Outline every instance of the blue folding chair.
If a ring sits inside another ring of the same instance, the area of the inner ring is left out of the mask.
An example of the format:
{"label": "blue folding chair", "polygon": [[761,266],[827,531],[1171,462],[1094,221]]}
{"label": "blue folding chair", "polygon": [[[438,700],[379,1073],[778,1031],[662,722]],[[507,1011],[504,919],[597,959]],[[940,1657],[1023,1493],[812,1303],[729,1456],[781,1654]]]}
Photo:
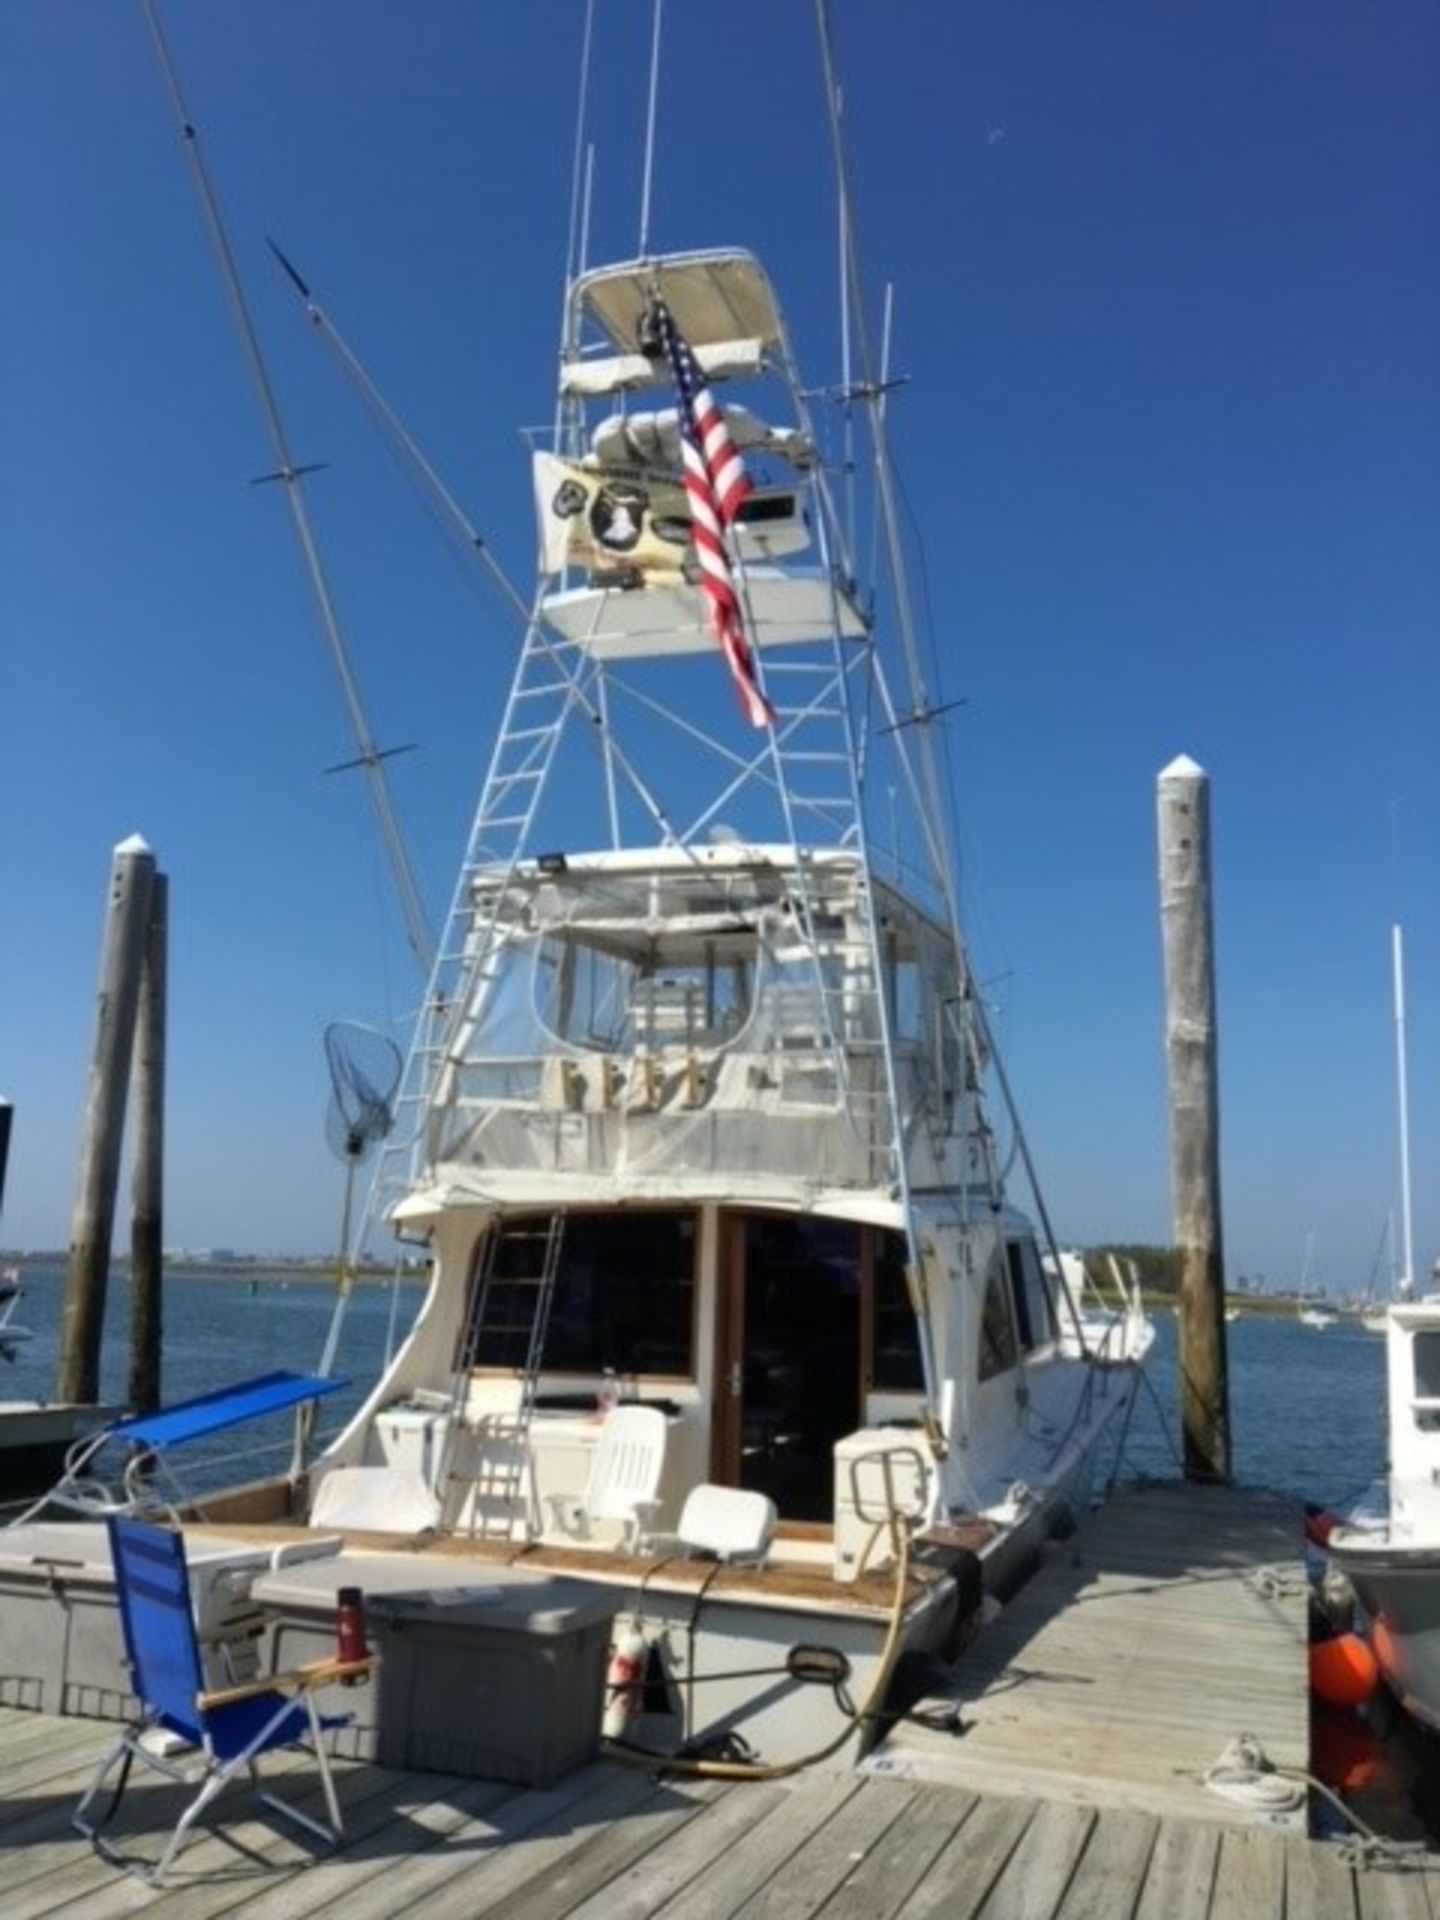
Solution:
{"label": "blue folding chair", "polygon": [[[261,1799],[326,1842],[337,1845],[344,1831],[324,1740],[324,1734],[347,1723],[352,1716],[322,1717],[315,1706],[314,1689],[336,1681],[368,1678],[375,1657],[358,1661],[318,1660],[294,1671],[207,1693],[203,1688],[183,1536],[175,1530],[113,1516],[108,1523],[131,1684],[143,1711],[107,1752],[74,1814],[74,1824],[106,1857],[152,1885],[160,1882],[194,1822],[236,1775],[247,1770]],[[135,1760],[198,1789],[180,1815],[157,1863],[152,1866],[123,1857],[99,1830],[116,1810]],[[317,1759],[329,1822],[321,1822],[291,1803],[259,1790],[258,1760],[273,1749],[300,1744],[308,1736]],[[89,1811],[117,1763],[122,1769],[109,1809],[98,1821]]]}

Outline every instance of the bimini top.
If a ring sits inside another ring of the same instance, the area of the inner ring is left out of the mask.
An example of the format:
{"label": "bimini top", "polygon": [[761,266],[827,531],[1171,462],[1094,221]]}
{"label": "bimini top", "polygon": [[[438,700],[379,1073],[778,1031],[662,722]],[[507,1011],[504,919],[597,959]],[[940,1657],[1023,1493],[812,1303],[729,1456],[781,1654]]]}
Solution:
{"label": "bimini top", "polygon": [[638,327],[650,294],[659,291],[689,345],[696,349],[744,340],[757,342],[762,350],[778,348],[784,334],[779,309],[766,274],[754,254],[736,249],[655,257],[592,269],[577,280],[574,293],[584,312],[602,328],[619,351],[628,355],[639,350]]}

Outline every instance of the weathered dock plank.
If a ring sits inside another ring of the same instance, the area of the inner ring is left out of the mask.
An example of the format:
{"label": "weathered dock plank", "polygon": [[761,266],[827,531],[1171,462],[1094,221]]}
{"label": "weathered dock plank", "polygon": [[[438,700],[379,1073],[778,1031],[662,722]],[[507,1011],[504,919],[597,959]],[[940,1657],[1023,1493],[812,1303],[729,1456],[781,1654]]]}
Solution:
{"label": "weathered dock plank", "polygon": [[945,1920],[972,1920],[981,1911],[1013,1855],[1036,1812],[1035,1804],[1016,1801],[981,1801],[936,1859],[931,1872],[920,1881],[899,1912],[898,1920],[929,1920],[940,1915]]}
{"label": "weathered dock plank", "polygon": [[[1334,1847],[1258,1827],[1240,1828],[1061,1801],[817,1773],[771,1783],[673,1779],[599,1760],[545,1791],[340,1762],[336,1775],[348,1831],[341,1851],[323,1849],[237,1788],[180,1856],[171,1886],[154,1892],[96,1855],[69,1823],[80,1789],[114,1732],[108,1725],[32,1718],[0,1725],[0,1914],[12,1920],[222,1920],[690,1920],[1233,1920],[1440,1920],[1440,1863],[1356,1869]],[[177,1787],[132,1785],[115,1824],[119,1843],[153,1858],[181,1801]],[[320,1804],[314,1760],[299,1753],[274,1757],[267,1770],[300,1805]],[[53,1768],[16,1787],[5,1764],[11,1736],[33,1767]]]}
{"label": "weathered dock plank", "polygon": [[1056,1914],[1056,1920],[1129,1920],[1139,1902],[1159,1830],[1159,1822],[1148,1816],[1108,1809],[1098,1815],[1092,1835]]}
{"label": "weathered dock plank", "polygon": [[1061,1802],[1241,1825],[1253,1823],[1254,1812],[1204,1792],[1203,1775],[1237,1733],[1252,1733],[1275,1764],[1303,1769],[1308,1763],[1306,1617],[1299,1508],[1270,1496],[1226,1488],[1165,1486],[1122,1492],[1090,1519],[1075,1540],[1060,1546],[926,1705],[960,1707],[965,1730],[959,1738],[910,1721],[898,1724],[866,1764],[878,1775],[984,1791],[1026,1792]]}
{"label": "weathered dock plank", "polygon": [[1175,1821],[1161,1824],[1147,1867],[1146,1877],[1135,1911],[1135,1920],[1208,1920],[1220,1839],[1220,1829],[1195,1823]]}

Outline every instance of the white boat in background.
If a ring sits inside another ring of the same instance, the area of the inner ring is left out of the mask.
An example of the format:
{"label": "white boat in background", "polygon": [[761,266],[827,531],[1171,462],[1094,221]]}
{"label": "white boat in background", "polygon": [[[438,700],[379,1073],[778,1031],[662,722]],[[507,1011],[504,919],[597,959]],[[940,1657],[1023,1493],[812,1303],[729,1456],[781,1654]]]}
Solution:
{"label": "white boat in background", "polygon": [[1330,1534],[1327,1547],[1336,1565],[1350,1577],[1370,1618],[1371,1643],[1386,1680],[1408,1710],[1431,1727],[1440,1730],[1440,1261],[1436,1266],[1434,1291],[1414,1298],[1402,934],[1398,926],[1392,930],[1392,943],[1401,1180],[1402,1263],[1396,1296],[1386,1315],[1389,1463],[1387,1508],[1377,1515],[1368,1504]]}
{"label": "white boat in background", "polygon": [[1297,1315],[1299,1324],[1315,1330],[1322,1330],[1336,1325],[1338,1315],[1328,1310],[1313,1306],[1308,1306],[1301,1309]]}
{"label": "white boat in background", "polygon": [[20,1352],[34,1337],[32,1330],[16,1324],[13,1317],[22,1296],[21,1274],[18,1266],[8,1265],[0,1271],[0,1359],[15,1360]]}

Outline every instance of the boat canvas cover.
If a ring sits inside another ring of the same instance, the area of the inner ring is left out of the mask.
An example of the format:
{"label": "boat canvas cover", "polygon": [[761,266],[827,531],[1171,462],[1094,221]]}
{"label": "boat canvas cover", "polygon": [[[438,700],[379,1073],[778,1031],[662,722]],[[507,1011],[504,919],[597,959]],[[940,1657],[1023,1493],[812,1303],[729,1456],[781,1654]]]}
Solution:
{"label": "boat canvas cover", "polygon": [[638,261],[602,269],[582,279],[579,290],[585,307],[622,352],[633,352],[639,344],[639,325],[649,299],[657,292],[664,300],[678,328],[693,349],[746,339],[758,341],[765,348],[779,347],[783,335],[774,293],[757,259],[743,250],[673,257],[660,262]]}

